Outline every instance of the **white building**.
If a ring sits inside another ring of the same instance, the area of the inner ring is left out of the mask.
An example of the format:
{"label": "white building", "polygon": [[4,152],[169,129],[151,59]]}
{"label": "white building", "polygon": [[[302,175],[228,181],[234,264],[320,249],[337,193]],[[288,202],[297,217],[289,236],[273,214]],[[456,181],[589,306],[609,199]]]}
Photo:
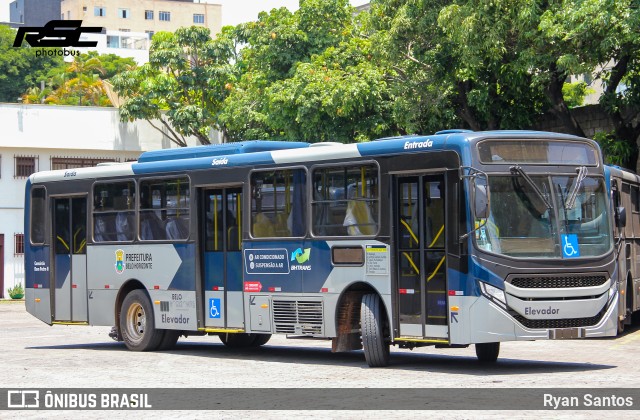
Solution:
{"label": "white building", "polygon": [[[23,215],[25,182],[30,174],[37,171],[87,166],[93,166],[99,162],[136,160],[143,151],[174,147],[170,140],[144,120],[131,123],[120,123],[118,109],[109,108],[41,105],[0,104],[0,210],[0,297],[8,297],[7,289],[18,283],[24,284],[24,219]],[[191,138],[188,145],[196,145],[196,140]]]}

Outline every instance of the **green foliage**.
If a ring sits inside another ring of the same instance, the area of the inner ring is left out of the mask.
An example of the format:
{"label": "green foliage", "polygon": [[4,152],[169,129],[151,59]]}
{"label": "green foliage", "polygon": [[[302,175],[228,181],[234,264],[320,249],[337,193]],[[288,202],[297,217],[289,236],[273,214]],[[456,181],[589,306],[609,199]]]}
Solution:
{"label": "green foliage", "polygon": [[14,30],[4,25],[0,25],[0,102],[17,102],[26,89],[34,85],[45,76],[50,69],[62,65],[63,61],[62,57],[36,57],[34,49],[25,45],[19,48],[14,48],[13,44],[16,34]]}
{"label": "green foliage", "polygon": [[99,55],[95,52],[75,56],[73,61],[69,63],[62,63],[58,66],[50,69],[44,79],[45,83],[44,90],[39,86],[33,86],[26,90],[22,97],[24,103],[42,103],[60,105],[95,106],[112,106],[105,91],[102,78],[108,75],[103,63],[108,65],[112,73],[135,67],[135,62],[131,59],[122,59],[112,54],[106,55]]}
{"label": "green foliage", "polygon": [[150,62],[136,69],[122,72],[111,80],[116,92],[125,99],[120,109],[120,114],[123,121],[141,119],[148,120],[157,130],[163,130],[151,121],[156,120],[168,131],[171,142],[181,146],[186,146],[185,136],[194,135],[201,144],[210,144],[209,133],[211,128],[220,128],[218,117],[222,104],[232,86],[238,67],[230,63],[236,59],[237,37],[232,27],[225,27],[215,40],[210,39],[210,29],[195,26],[188,28],[179,28],[175,33],[159,32],[154,35],[150,51]]}
{"label": "green foliage", "polygon": [[562,88],[562,92],[565,102],[569,108],[573,108],[581,106],[584,104],[585,97],[590,94],[595,93],[594,89],[588,87],[587,83],[580,81],[582,82],[564,83]]}
{"label": "green foliage", "polygon": [[362,32],[362,27],[357,23],[347,0],[302,0],[298,11],[292,13],[283,8],[260,14],[258,21],[242,25],[237,29],[245,41],[237,66],[241,67],[242,73],[225,102],[220,115],[220,120],[229,140],[256,138],[293,140],[354,142],[396,133],[391,107],[392,100],[388,82],[387,70],[372,61],[371,42]]}
{"label": "green foliage", "polygon": [[13,288],[9,288],[8,291],[9,297],[12,299],[20,299],[25,296],[24,295],[24,290],[21,283],[17,283]]}
{"label": "green foliage", "polygon": [[598,132],[592,138],[597,141],[601,148],[606,163],[623,166],[627,166],[628,161],[634,153],[634,147],[624,140],[617,138],[614,132]]}

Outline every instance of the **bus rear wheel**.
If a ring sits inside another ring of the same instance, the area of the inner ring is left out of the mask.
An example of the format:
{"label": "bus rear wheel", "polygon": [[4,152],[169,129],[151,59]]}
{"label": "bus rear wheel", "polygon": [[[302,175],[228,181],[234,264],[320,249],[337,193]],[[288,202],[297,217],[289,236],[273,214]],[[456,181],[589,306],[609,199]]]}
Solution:
{"label": "bus rear wheel", "polygon": [[120,314],[120,329],[123,340],[129,350],[138,351],[149,351],[156,350],[160,344],[164,336],[164,332],[155,328],[155,324],[152,305],[144,290],[136,289],[128,293],[123,302]]}
{"label": "bus rear wheel", "polygon": [[227,334],[219,334],[220,339],[225,346],[232,348],[241,348],[248,347],[252,346],[255,340],[255,334],[241,333],[231,333]]}
{"label": "bus rear wheel", "polygon": [[361,332],[363,348],[366,361],[370,367],[383,367],[388,365],[390,356],[389,343],[386,339],[385,334],[385,318],[381,300],[377,294],[366,294],[362,296],[361,307]]}
{"label": "bus rear wheel", "polygon": [[475,348],[477,357],[480,362],[491,363],[497,361],[499,355],[500,347],[500,342],[494,342],[492,343],[479,343],[475,344]]}

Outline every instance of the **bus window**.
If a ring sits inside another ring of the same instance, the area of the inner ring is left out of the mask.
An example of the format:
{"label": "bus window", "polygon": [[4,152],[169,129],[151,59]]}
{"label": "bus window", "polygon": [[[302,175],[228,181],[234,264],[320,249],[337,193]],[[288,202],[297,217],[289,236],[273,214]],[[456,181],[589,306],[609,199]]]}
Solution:
{"label": "bus window", "polygon": [[188,177],[140,181],[140,240],[183,240],[189,237],[189,213],[190,193]]}
{"label": "bus window", "polygon": [[93,234],[94,242],[123,241],[131,241],[134,239],[135,221],[135,185],[133,181],[128,181],[124,182],[98,183],[94,187],[93,226]]}
{"label": "bus window", "polygon": [[46,193],[44,188],[33,188],[31,192],[31,215],[30,224],[31,222],[30,237],[31,243],[36,244],[43,244],[45,241],[45,218],[46,214],[45,197]]}
{"label": "bus window", "polygon": [[254,172],[251,176],[251,187],[252,191],[251,206],[251,232],[253,237],[299,237],[304,236],[306,229],[305,219],[306,211],[306,199],[305,194],[306,174],[304,170],[297,169],[295,170],[283,170],[264,172]]}
{"label": "bus window", "polygon": [[313,179],[312,228],[315,235],[324,236],[353,236],[372,235],[376,233],[378,228],[378,169],[373,165],[349,167],[332,167],[314,170]]}

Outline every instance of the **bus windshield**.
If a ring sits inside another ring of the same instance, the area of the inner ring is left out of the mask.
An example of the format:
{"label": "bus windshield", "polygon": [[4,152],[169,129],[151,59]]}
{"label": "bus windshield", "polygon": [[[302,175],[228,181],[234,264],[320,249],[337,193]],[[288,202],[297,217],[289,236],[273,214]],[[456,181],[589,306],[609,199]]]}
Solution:
{"label": "bus windshield", "polygon": [[[512,257],[531,258],[564,258],[598,256],[607,252],[611,247],[611,240],[606,191],[603,178],[585,177],[581,180],[575,175],[529,176],[530,183],[517,172],[510,175],[489,176],[489,186],[491,193],[491,207],[489,217],[485,220],[476,220],[476,226],[483,226],[475,232],[477,246],[483,250]],[[563,252],[563,246],[570,242],[569,252]]]}

